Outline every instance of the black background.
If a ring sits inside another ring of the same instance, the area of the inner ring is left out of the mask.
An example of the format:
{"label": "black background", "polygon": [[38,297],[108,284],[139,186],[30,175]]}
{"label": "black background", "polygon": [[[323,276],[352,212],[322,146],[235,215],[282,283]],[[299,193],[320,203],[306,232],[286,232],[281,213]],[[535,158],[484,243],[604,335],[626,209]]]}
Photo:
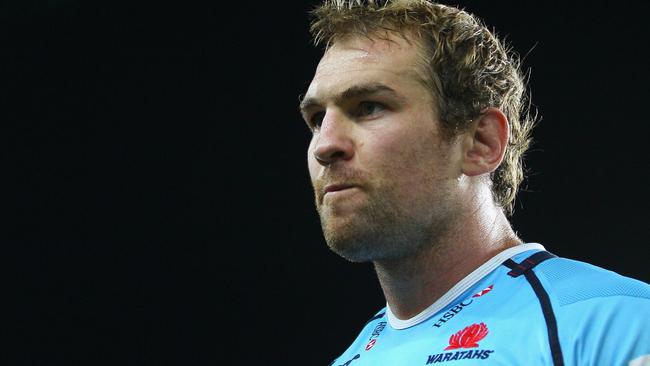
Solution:
{"label": "black background", "polygon": [[[310,135],[297,112],[298,95],[306,90],[321,53],[309,41],[307,12],[315,2],[96,2],[39,0],[6,2],[1,7],[0,122],[2,129],[2,267],[9,270],[2,279],[5,310],[3,365],[167,365],[196,364],[323,365],[344,350],[366,319],[384,305],[382,296],[370,264],[350,264],[328,251],[322,239],[306,169],[306,149]],[[525,58],[524,66],[531,69],[530,86],[534,103],[542,118],[526,163],[530,173],[517,202],[513,225],[524,240],[540,242],[556,254],[589,262],[650,282],[647,242],[649,97],[647,2],[521,2],[465,1],[456,3],[484,19]]]}

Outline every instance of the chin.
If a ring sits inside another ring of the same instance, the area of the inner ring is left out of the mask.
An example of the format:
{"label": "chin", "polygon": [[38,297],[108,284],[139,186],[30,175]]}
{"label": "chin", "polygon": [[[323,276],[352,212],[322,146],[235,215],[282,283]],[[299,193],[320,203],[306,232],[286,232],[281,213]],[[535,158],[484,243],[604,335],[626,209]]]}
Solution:
{"label": "chin", "polygon": [[334,225],[330,220],[329,224],[323,225],[323,231],[326,243],[331,250],[340,256],[352,262],[367,262],[373,260],[374,242],[370,237],[367,232],[362,232],[359,227],[354,227],[348,223],[347,225]]}
{"label": "chin", "polygon": [[329,248],[342,257],[352,262],[369,262],[381,260],[394,259],[412,255],[428,244],[430,236],[430,226],[425,222],[418,222],[411,216],[397,214],[393,207],[364,207],[353,214],[339,215],[334,214],[328,207],[319,207],[319,215],[324,236]]}
{"label": "chin", "polygon": [[388,240],[380,235],[376,235],[366,232],[356,232],[354,233],[342,231],[331,232],[325,232],[325,239],[330,250],[347,260],[351,262],[369,262],[398,257],[405,254],[401,252],[408,248],[396,244],[402,242],[397,240]]}
{"label": "chin", "polygon": [[360,246],[348,243],[343,244],[338,242],[332,243],[328,241],[328,247],[335,253],[348,261],[357,263],[370,262],[376,259],[365,246]]}

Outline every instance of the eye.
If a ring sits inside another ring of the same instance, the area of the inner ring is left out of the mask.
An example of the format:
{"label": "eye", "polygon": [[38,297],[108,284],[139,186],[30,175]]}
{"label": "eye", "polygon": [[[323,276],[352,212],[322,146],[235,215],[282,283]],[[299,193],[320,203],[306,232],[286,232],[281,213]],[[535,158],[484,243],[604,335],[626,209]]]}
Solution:
{"label": "eye", "polygon": [[319,112],[315,113],[309,117],[308,122],[310,128],[315,129],[319,128],[322,124],[323,118],[324,120],[325,112]]}
{"label": "eye", "polygon": [[357,114],[358,117],[362,117],[371,116],[384,110],[385,108],[386,107],[382,104],[377,102],[366,102],[368,101],[359,103]]}

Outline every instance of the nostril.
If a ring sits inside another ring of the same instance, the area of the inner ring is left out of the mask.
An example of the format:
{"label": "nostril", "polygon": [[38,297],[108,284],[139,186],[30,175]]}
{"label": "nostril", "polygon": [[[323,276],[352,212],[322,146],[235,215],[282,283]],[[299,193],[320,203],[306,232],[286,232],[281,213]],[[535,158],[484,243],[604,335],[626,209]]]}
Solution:
{"label": "nostril", "polygon": [[339,129],[322,130],[314,142],[313,156],[319,163],[324,165],[331,164],[338,160],[349,160],[354,154],[354,143],[351,137],[348,133],[346,129],[339,128]]}
{"label": "nostril", "polygon": [[347,160],[349,154],[342,150],[337,150],[335,151],[330,151],[322,153],[315,153],[314,156],[316,160],[320,163],[325,165],[330,164],[338,160]]}
{"label": "nostril", "polygon": [[345,152],[339,150],[335,152],[330,155],[330,159],[334,160],[337,159],[341,159],[345,157]]}
{"label": "nostril", "polygon": [[328,164],[327,161],[324,160],[318,156],[319,155],[314,154],[315,159],[321,164],[324,165]]}

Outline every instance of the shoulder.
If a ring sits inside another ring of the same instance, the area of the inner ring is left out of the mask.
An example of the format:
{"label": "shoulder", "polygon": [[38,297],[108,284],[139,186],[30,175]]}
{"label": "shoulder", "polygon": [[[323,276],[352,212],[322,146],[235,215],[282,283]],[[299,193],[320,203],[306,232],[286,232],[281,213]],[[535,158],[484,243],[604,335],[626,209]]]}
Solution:
{"label": "shoulder", "polygon": [[366,321],[365,325],[367,325],[379,319],[383,319],[386,314],[386,309],[384,306],[384,308],[377,312],[375,314],[373,317]]}
{"label": "shoulder", "polygon": [[372,335],[376,332],[381,332],[387,323],[385,319],[386,313],[386,307],[377,312],[363,323],[361,329],[356,338],[344,353],[330,363],[331,365],[340,360],[353,360],[359,357],[358,350],[365,348],[367,346],[368,340],[373,338]]}
{"label": "shoulder", "polygon": [[650,304],[650,285],[639,280],[624,276],[612,271],[601,268],[584,262],[563,258],[553,258],[540,264],[536,270],[542,281],[546,283],[547,289],[557,301],[559,306],[564,306],[580,302],[599,299],[605,301],[609,298],[633,298]]}
{"label": "shoulder", "polygon": [[650,284],[583,262],[562,258],[553,258],[541,263],[535,271],[549,295],[557,318],[558,333],[566,361],[570,360],[570,364],[599,365],[626,365],[633,360],[650,356],[650,335],[647,331],[650,327]]}

